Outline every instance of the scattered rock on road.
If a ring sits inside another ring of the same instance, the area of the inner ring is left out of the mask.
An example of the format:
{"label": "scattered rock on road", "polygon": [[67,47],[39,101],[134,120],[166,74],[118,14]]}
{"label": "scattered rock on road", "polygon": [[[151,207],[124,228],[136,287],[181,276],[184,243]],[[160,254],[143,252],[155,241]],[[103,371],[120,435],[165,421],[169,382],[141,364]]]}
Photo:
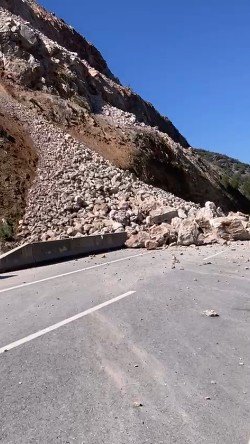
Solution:
{"label": "scattered rock on road", "polygon": [[204,313],[203,314],[208,317],[219,317],[219,314],[214,310],[206,310],[202,312]]}
{"label": "scattered rock on road", "polygon": [[139,408],[144,406],[143,405],[141,402],[137,401],[136,400],[133,404],[134,409],[135,408]]}

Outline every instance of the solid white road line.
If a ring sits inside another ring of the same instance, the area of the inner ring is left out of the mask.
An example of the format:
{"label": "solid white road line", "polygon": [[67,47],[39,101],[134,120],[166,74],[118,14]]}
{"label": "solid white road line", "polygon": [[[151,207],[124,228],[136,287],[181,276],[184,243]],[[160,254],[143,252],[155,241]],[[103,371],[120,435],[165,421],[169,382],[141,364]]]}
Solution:
{"label": "solid white road line", "polygon": [[91,308],[85,311],[71,317],[51,326],[37,332],[0,348],[0,354],[3,354],[5,352],[24,344],[44,335],[59,328],[79,319],[84,317],[94,312],[112,304],[131,295],[135,293],[135,291],[130,291],[123,294]]}
{"label": "solid white road line", "polygon": [[202,260],[205,261],[219,255],[223,254],[225,251],[224,249],[223,251],[221,251],[217,253],[207,257]]}
{"label": "solid white road line", "polygon": [[99,264],[95,264],[95,265],[76,270],[57,275],[38,280],[18,285],[0,290],[0,293],[2,293],[29,286],[52,280],[82,272],[105,266],[110,264],[122,262],[127,260],[146,255],[151,253],[153,252],[145,252],[147,253],[142,253],[130,256]]}

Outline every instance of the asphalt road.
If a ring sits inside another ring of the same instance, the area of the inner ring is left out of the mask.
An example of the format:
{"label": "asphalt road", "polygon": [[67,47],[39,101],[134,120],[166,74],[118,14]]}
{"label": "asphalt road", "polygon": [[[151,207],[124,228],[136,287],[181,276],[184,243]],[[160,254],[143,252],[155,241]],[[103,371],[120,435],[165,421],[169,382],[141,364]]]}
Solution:
{"label": "asphalt road", "polygon": [[[250,243],[239,243],[229,246],[175,248],[153,252],[124,250],[44,267],[0,275],[0,417],[1,421],[0,442],[4,444],[48,444],[52,443],[103,444],[170,444],[175,443],[248,444],[250,435]],[[220,317],[207,317],[201,312],[214,308]]]}

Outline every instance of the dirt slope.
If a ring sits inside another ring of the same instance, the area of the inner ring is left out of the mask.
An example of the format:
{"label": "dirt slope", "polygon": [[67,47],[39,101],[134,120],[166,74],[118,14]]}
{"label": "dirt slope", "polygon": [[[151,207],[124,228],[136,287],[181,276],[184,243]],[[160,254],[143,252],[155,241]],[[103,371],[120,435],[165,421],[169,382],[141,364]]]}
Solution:
{"label": "dirt slope", "polygon": [[25,209],[27,192],[34,178],[36,169],[37,159],[36,151],[30,138],[21,125],[16,120],[2,112],[0,103],[0,188],[0,219],[5,218],[11,224],[15,225],[18,220],[21,219]]}

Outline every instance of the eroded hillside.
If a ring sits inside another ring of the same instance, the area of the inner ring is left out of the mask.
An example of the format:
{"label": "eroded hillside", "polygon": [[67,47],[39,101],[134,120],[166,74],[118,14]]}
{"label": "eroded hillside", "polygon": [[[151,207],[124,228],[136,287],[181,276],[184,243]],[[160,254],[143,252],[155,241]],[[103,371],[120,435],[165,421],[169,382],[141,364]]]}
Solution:
{"label": "eroded hillside", "polygon": [[36,169],[37,159],[36,151],[30,138],[21,125],[14,119],[1,110],[1,103],[0,106],[0,192],[0,220],[6,219],[11,226],[15,227],[17,222],[23,215],[25,210],[27,193],[34,178]]}

